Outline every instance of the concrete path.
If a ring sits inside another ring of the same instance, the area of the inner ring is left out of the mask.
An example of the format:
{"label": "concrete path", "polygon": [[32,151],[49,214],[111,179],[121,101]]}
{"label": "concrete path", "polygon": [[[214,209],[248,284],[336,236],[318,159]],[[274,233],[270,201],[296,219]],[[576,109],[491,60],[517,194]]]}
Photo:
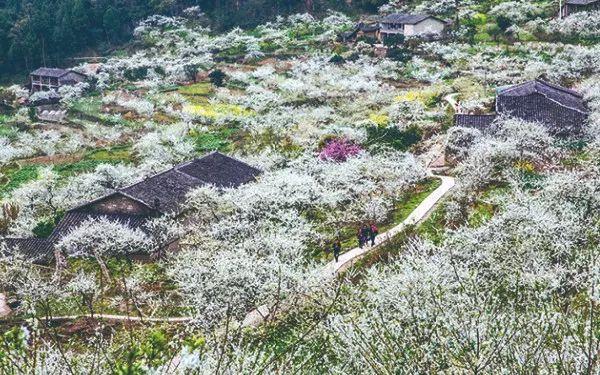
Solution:
{"label": "concrete path", "polygon": [[[193,317],[166,317],[162,318],[158,317],[145,317],[121,315],[103,314],[94,314],[93,316],[90,314],[81,314],[77,315],[59,316],[45,318],[43,317],[39,319],[49,322],[59,322],[70,321],[85,318],[91,318],[101,320],[114,321],[137,322],[146,323],[150,322],[155,323],[187,323],[193,320]],[[0,324],[4,321],[0,318]]]}
{"label": "concrete path", "polygon": [[335,275],[349,266],[355,261],[371,251],[377,248],[404,230],[408,226],[415,225],[424,220],[434,207],[455,185],[455,178],[446,176],[433,176],[442,180],[442,184],[433,192],[419,204],[415,210],[401,223],[386,232],[381,234],[376,238],[375,245],[361,248],[355,248],[343,254],[339,257],[338,262],[333,261],[325,266],[324,271],[327,275]]}
{"label": "concrete path", "polygon": [[[376,249],[404,230],[407,226],[416,225],[425,219],[435,206],[455,185],[455,180],[453,177],[433,175],[430,170],[431,177],[442,179],[442,184],[421,202],[402,223],[381,234],[376,238],[375,245],[361,248],[355,248],[341,255],[337,261],[332,261],[323,268],[324,277],[333,279],[339,273],[344,270],[366,254]],[[264,304],[246,315],[242,325],[248,327],[258,327],[271,313],[269,307]],[[286,307],[279,307],[285,311]]]}
{"label": "concrete path", "polygon": [[56,322],[59,321],[65,321],[74,320],[82,318],[90,318],[106,320],[113,321],[125,321],[148,322],[156,322],[160,323],[164,322],[173,323],[185,323],[194,319],[191,317],[167,317],[163,318],[153,317],[146,317],[132,316],[122,315],[100,314],[94,314],[93,317],[89,314],[80,314],[82,315],[59,316],[55,317],[51,317],[47,320]]}
{"label": "concrete path", "polygon": [[[374,246],[353,249],[345,253],[340,256],[338,262],[333,261],[327,264],[323,269],[324,275],[333,277],[366,254],[382,245],[401,232],[408,226],[417,224],[424,220],[434,207],[455,185],[455,178],[446,176],[436,176],[432,174],[431,176],[442,180],[442,184],[433,192],[422,201],[417,207],[403,222],[378,236]],[[99,314],[95,314],[93,318],[116,321],[160,322],[179,323],[186,323],[192,321],[193,317],[172,317],[160,318]],[[248,314],[243,322],[243,326],[258,326],[269,314],[269,308],[266,306],[261,306]],[[50,318],[50,321],[67,321],[82,318],[90,318],[93,316],[86,314],[81,315],[61,316]]]}

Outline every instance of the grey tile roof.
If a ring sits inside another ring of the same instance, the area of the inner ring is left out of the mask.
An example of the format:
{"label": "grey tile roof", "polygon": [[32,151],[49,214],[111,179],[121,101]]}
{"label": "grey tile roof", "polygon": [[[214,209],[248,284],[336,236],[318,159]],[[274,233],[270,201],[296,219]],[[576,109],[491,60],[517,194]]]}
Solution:
{"label": "grey tile roof", "polygon": [[[185,202],[187,193],[198,186],[213,185],[218,188],[234,188],[246,183],[254,181],[261,171],[241,161],[217,152],[213,152],[201,158],[182,164],[111,194],[68,211],[48,239],[31,238],[27,239],[0,239],[6,243],[9,248],[22,253],[28,257],[41,259],[46,262],[52,257],[54,245],[65,235],[86,221],[92,219],[105,218],[125,224],[134,229],[145,230],[144,226],[153,214],[138,215],[126,213],[107,214],[94,212],[86,209],[92,204],[115,194],[120,194],[130,198],[148,207],[150,212],[157,213],[179,213],[181,204]],[[159,207],[155,205],[158,198]]]}
{"label": "grey tile roof", "polygon": [[31,75],[37,75],[51,77],[61,77],[69,73],[69,70],[58,68],[47,68],[43,67],[35,70],[36,71],[31,72]]}
{"label": "grey tile roof", "polygon": [[16,253],[20,254],[35,263],[47,263],[52,259],[54,247],[52,242],[48,239],[32,238],[2,238],[0,242],[4,244],[8,250],[8,255]]}
{"label": "grey tile roof", "polygon": [[368,24],[360,23],[359,26],[359,30],[363,32],[374,32],[380,29],[380,28],[379,24]]}
{"label": "grey tile roof", "polygon": [[88,212],[74,211],[68,211],[56,227],[52,234],[48,239],[53,244],[57,242],[71,231],[75,229],[88,220],[99,219],[106,219],[126,225],[133,229],[140,229],[144,230],[144,225],[151,216],[145,216],[121,214],[97,214]]}
{"label": "grey tile roof", "polygon": [[522,84],[499,90],[498,96],[527,96],[536,93],[543,95],[561,105],[581,112],[586,114],[587,110],[582,95],[576,92],[538,79],[538,80],[529,81]]}
{"label": "grey tile roof", "polygon": [[596,3],[600,3],[600,0],[566,0],[566,3],[564,4],[575,5],[588,5]]}
{"label": "grey tile roof", "polygon": [[459,126],[472,128],[476,128],[482,130],[491,126],[497,117],[495,114],[483,115],[457,114],[456,114],[454,118],[454,122],[455,126]]}
{"label": "grey tile roof", "polygon": [[383,23],[409,24],[410,25],[419,23],[429,18],[436,18],[430,15],[420,14],[412,14],[394,13],[396,14],[391,14],[384,17],[380,20]]}
{"label": "grey tile roof", "polygon": [[235,188],[247,183],[254,181],[262,172],[258,169],[251,166],[241,161],[218,152],[213,152],[203,157],[181,165],[175,168],[179,171],[191,176],[199,179],[205,183],[220,188]]}
{"label": "grey tile roof", "polygon": [[193,189],[206,184],[199,179],[181,172],[174,168],[148,178],[138,183],[120,190],[125,194],[143,203],[152,209],[155,209],[163,213],[174,213],[178,212],[178,206],[185,201],[186,194]]}
{"label": "grey tile roof", "polygon": [[[214,152],[205,156],[177,166],[121,190],[124,194],[142,202],[152,209],[156,209],[163,213],[178,213],[180,205],[185,202],[186,194],[193,189],[205,185],[212,185],[218,188],[234,188],[252,181],[259,175],[261,171],[243,162],[218,152]],[[155,202],[160,204],[155,208]]]}

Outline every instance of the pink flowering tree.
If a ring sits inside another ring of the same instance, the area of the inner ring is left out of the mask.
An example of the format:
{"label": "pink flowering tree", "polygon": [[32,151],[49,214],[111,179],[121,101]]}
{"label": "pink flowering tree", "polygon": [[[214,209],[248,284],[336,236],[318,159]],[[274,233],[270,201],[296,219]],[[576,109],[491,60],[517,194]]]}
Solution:
{"label": "pink flowering tree", "polygon": [[360,146],[351,141],[346,138],[333,138],[326,141],[325,145],[321,150],[318,157],[322,160],[328,160],[338,162],[344,162],[349,158],[360,154],[363,150]]}

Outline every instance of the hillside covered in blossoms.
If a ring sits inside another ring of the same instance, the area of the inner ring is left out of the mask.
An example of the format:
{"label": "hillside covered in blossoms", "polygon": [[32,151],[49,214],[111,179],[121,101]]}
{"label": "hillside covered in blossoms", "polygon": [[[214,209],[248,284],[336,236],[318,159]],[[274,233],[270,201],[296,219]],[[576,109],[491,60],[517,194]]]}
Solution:
{"label": "hillside covered in blossoms", "polygon": [[[65,48],[46,61],[32,52],[46,43],[29,15],[45,1],[6,5],[0,15],[0,43],[0,69],[6,72],[0,92],[0,374],[39,374],[598,374],[600,368],[600,1],[512,1],[426,0],[419,1],[295,2],[164,2],[115,4],[75,2],[53,9],[62,17],[45,20],[55,32],[46,38],[62,42],[45,48]],[[108,40],[105,56],[62,58],[83,52],[82,35],[66,38],[77,27],[85,29],[90,49],[103,32]],[[104,14],[103,30],[90,18],[83,28],[80,14],[90,7]],[[22,69],[2,68],[16,58],[29,61]],[[25,69],[30,73],[26,80],[12,74]]]}

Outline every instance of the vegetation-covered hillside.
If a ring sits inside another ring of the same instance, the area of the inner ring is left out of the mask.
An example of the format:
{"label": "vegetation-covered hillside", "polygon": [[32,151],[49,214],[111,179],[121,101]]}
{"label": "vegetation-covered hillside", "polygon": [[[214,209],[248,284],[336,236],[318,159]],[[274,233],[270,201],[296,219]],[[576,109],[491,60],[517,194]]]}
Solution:
{"label": "vegetation-covered hillside", "polygon": [[272,0],[196,1],[190,0],[160,1],[130,0],[126,1],[104,0],[100,1],[80,0],[21,0],[3,2],[0,6],[0,73],[26,73],[40,65],[50,66],[72,64],[72,57],[104,56],[129,41],[138,22],[151,15],[160,14],[171,16],[183,14],[186,9],[188,16],[198,17],[218,31],[235,27],[252,27],[277,17],[300,12],[309,12],[322,15],[328,9],[351,11],[374,11],[383,1],[357,1],[349,2],[330,0],[299,0],[277,1]]}
{"label": "vegetation-covered hillside", "polygon": [[[307,3],[240,2],[230,21],[223,21],[226,2],[201,4],[118,3],[119,29],[104,25],[108,45],[131,39],[130,49],[112,54],[100,62],[75,64],[72,69],[86,73],[86,82],[61,87],[56,93],[30,92],[19,84],[0,88],[0,373],[69,374],[252,374],[275,373],[326,374],[531,374],[597,374],[600,370],[600,11],[583,11],[558,19],[558,1],[426,1],[366,2],[331,4],[349,12],[327,11],[328,4],[315,2],[315,15],[299,13]],[[384,15],[399,12],[427,13],[448,24],[444,36],[391,37],[384,46],[356,25],[358,19],[349,6]],[[228,187],[205,184],[200,180],[237,180],[243,170],[256,171],[256,177]],[[575,112],[586,120],[574,127],[541,121]],[[54,50],[64,57],[82,49],[71,41]],[[108,196],[119,215],[98,214]],[[13,23],[22,13],[17,2],[6,5]],[[358,245],[369,230],[379,232],[374,244]],[[118,209],[149,211],[142,222]],[[513,113],[495,105],[501,97],[512,102]],[[208,167],[190,171],[190,160],[209,162]],[[255,17],[247,15],[264,6],[270,11]],[[94,25],[103,17],[84,12]],[[249,27],[223,30],[208,25]],[[85,7],[111,6],[94,1]],[[167,205],[182,202],[174,211]],[[43,41],[32,33],[28,40]]]}

